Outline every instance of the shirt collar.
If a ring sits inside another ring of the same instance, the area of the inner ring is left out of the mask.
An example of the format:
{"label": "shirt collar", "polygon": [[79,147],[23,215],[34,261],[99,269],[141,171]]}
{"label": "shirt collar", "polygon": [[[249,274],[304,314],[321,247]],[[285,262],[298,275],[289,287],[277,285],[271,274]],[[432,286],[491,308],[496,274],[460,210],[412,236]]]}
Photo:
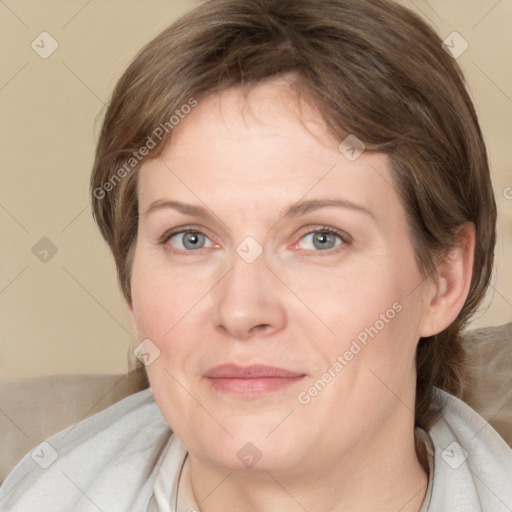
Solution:
{"label": "shirt collar", "polygon": [[[194,510],[194,507],[199,510],[193,499],[189,480],[181,478],[183,468],[188,452],[176,435],[173,433],[170,438],[168,445],[164,450],[164,456],[153,484],[154,500],[154,505],[150,512],[185,512]],[[178,487],[180,500],[178,503]],[[184,503],[188,504],[183,509]]]}

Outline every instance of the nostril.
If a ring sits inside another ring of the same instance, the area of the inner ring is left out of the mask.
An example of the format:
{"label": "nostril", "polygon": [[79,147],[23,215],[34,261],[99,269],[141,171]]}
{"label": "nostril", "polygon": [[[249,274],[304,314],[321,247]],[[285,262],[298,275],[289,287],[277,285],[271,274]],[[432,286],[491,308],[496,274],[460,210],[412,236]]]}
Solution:
{"label": "nostril", "polygon": [[260,324],[255,326],[249,331],[259,332],[267,330],[272,326],[269,324]]}

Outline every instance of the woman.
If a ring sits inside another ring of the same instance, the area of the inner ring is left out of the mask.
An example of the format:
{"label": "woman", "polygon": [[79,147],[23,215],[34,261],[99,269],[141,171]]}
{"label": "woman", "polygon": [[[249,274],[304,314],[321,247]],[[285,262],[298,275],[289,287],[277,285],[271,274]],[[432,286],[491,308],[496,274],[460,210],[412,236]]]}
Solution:
{"label": "woman", "polygon": [[104,119],[91,181],[94,216],[116,260],[121,289],[129,305],[150,387],[50,438],[42,448],[44,465],[28,454],[7,478],[0,492],[1,510],[208,511],[490,511],[512,510],[512,456],[510,448],[484,420],[457,398],[463,367],[460,333],[484,296],[492,270],[496,212],[485,149],[478,122],[459,69],[434,32],[410,11],[386,0],[215,0],[202,4],[163,32],[143,49],[118,82]]}

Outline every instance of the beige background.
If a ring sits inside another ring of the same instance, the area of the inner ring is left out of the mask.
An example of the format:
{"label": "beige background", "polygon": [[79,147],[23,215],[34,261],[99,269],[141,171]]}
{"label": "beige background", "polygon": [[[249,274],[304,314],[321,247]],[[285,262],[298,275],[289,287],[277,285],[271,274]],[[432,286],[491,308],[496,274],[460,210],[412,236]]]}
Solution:
{"label": "beige background", "polygon": [[[3,50],[0,58],[1,160],[0,216],[1,234],[0,309],[1,313],[0,372],[12,375],[36,375],[72,372],[126,372],[129,347],[134,341],[128,310],[117,287],[114,265],[108,250],[92,220],[88,195],[88,182],[98,128],[95,122],[117,79],[139,49],[180,14],[196,5],[197,1],[116,1],[112,0],[72,1],[0,1],[0,40]],[[457,30],[470,46],[458,59],[464,70],[477,108],[488,145],[499,212],[499,234],[496,275],[485,306],[472,325],[477,326],[503,323],[512,320],[512,187],[511,153],[512,119],[512,0],[403,0],[404,4],[419,12],[444,38]],[[30,46],[44,30],[58,42],[58,50],[43,60]],[[57,253],[42,263],[31,250],[42,237],[47,237],[57,247]]]}

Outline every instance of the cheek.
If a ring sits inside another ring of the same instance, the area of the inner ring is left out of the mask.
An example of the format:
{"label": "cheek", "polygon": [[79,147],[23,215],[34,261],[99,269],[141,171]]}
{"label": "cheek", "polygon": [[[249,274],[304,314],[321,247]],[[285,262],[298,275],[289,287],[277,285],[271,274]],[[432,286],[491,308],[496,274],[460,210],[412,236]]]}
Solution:
{"label": "cheek", "polygon": [[166,339],[170,338],[170,334],[179,324],[181,319],[185,317],[193,308],[200,298],[201,290],[197,288],[198,282],[187,276],[186,272],[170,274],[169,270],[155,262],[151,262],[149,258],[136,255],[133,266],[131,283],[134,314],[140,336],[150,339],[162,349]]}
{"label": "cheek", "polygon": [[204,331],[209,324],[211,313],[208,295],[214,281],[206,272],[200,273],[185,269],[172,268],[150,254],[141,252],[134,259],[131,282],[133,313],[140,341],[147,338],[158,347],[159,355],[146,369],[151,385],[157,393],[162,389],[174,397],[182,395],[179,386],[174,388],[168,374],[181,375],[195,372],[197,356],[202,342],[205,338]]}
{"label": "cheek", "polygon": [[347,265],[337,270],[326,271],[316,269],[308,275],[307,269],[301,269],[300,280],[295,279],[294,291],[311,311],[317,314],[318,319],[322,321],[334,336],[355,336],[363,329],[372,325],[380,319],[380,315],[390,310],[388,316],[394,318],[393,304],[403,300],[401,286],[395,282],[392,276],[396,273],[391,269],[363,261],[354,265]]}
{"label": "cheek", "polygon": [[[324,356],[324,362],[332,363],[340,355],[346,354],[346,358],[352,367],[375,367],[390,375],[392,367],[408,368],[413,357],[418,337],[418,328],[421,318],[421,303],[418,293],[411,293],[421,277],[412,258],[402,258],[398,260],[385,259],[377,264],[363,263],[360,267],[356,265],[347,272],[331,274],[327,283],[327,274],[303,291],[304,297],[310,301],[311,307],[329,330],[325,329],[325,345],[320,349]],[[318,326],[323,327],[319,321]]]}

